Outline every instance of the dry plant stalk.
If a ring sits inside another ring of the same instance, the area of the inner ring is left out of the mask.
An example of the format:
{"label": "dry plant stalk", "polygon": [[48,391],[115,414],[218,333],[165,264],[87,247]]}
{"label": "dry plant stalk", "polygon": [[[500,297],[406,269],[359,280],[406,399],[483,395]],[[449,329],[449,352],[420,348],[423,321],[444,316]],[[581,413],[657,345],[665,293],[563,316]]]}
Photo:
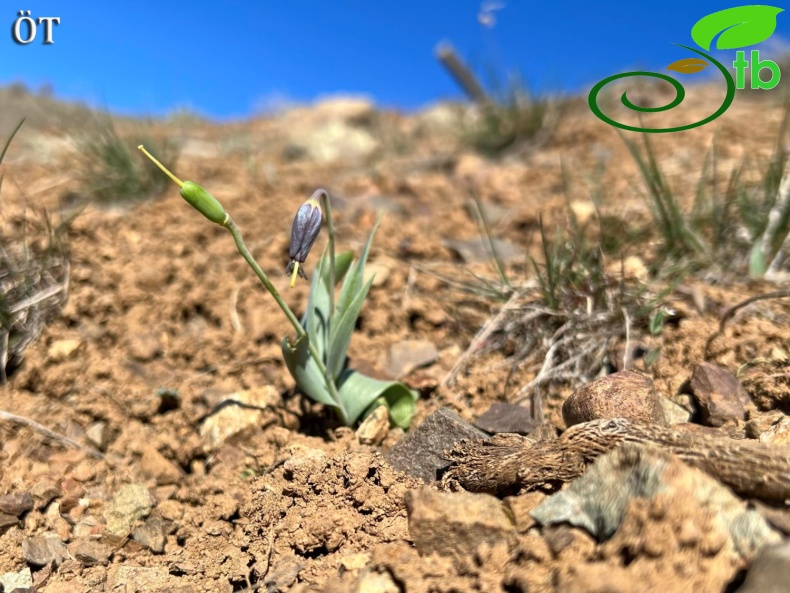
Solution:
{"label": "dry plant stalk", "polygon": [[702,470],[742,495],[769,501],[783,501],[790,498],[790,450],[752,441],[737,440],[704,434],[688,433],[656,426],[637,424],[625,419],[610,419],[587,422],[571,427],[559,439],[537,442],[515,435],[498,435],[487,441],[463,441],[449,453],[453,464],[442,479],[446,485],[458,484],[469,491],[500,493],[553,487],[579,477],[593,460],[624,443],[632,443],[657,446],[672,453],[688,464]]}

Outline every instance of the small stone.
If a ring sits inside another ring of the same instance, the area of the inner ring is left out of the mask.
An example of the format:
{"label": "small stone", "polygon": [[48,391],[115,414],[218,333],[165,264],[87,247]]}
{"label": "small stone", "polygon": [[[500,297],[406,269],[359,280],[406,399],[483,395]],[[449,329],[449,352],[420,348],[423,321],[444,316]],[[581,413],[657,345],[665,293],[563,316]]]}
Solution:
{"label": "small stone", "polygon": [[665,397],[660,397],[659,401],[665,417],[669,426],[677,424],[692,422],[691,421],[694,415],[681,405],[676,403]]}
{"label": "small stone", "polygon": [[532,418],[530,407],[508,403],[496,402],[472,424],[478,428],[492,434],[505,433],[512,433],[526,435],[530,433],[539,425],[538,421]]}
{"label": "small stone", "polygon": [[106,447],[108,439],[108,434],[107,423],[102,421],[96,421],[86,431],[86,438],[97,448],[103,451]]}
{"label": "small stone", "polygon": [[33,537],[22,540],[22,554],[25,561],[30,565],[36,567],[43,567],[54,563],[58,567],[68,555],[66,548],[61,539],[56,533],[46,533]]}
{"label": "small stone", "polygon": [[765,443],[770,443],[782,447],[790,447],[790,417],[784,416],[777,421],[767,430],[759,436],[759,441]]}
{"label": "small stone", "polygon": [[151,511],[153,504],[152,498],[147,488],[142,484],[131,484],[122,487],[111,500],[104,514],[109,532],[114,535],[125,536],[129,534],[136,523],[146,517]]}
{"label": "small stone", "polygon": [[[491,255],[489,246],[481,237],[469,240],[447,240],[443,242],[445,246],[458,254],[465,263],[477,263],[491,260]],[[510,261],[523,256],[523,250],[509,242],[502,239],[494,238],[490,238],[498,257],[503,261]]]}
{"label": "small stone", "polygon": [[427,366],[434,363],[438,358],[438,351],[433,343],[425,340],[404,340],[394,344],[390,347],[389,356],[385,368],[389,375],[397,379],[406,376],[416,369]]}
{"label": "small stone", "polygon": [[157,485],[174,484],[179,483],[184,475],[181,468],[176,465],[161,454],[154,445],[149,445],[144,448],[140,463],[141,472],[148,478],[154,479]]}
{"label": "small stone", "polygon": [[62,492],[60,485],[54,480],[47,477],[36,482],[32,487],[30,491],[35,500],[35,506],[39,509],[46,507],[52,500],[61,496]]}
{"label": "small stone", "polygon": [[180,520],[183,517],[184,511],[183,505],[179,502],[175,500],[164,500],[156,506],[156,510],[161,517],[166,520],[175,522]]}
{"label": "small stone", "polygon": [[10,572],[0,575],[0,591],[7,593],[13,593],[22,589],[33,588],[33,581],[31,571],[29,567],[26,567],[18,572]]}
{"label": "small stone", "polygon": [[166,527],[161,519],[153,517],[147,519],[144,524],[135,528],[132,537],[142,545],[156,554],[161,554],[165,552],[166,536],[165,538]]}
{"label": "small stone", "polygon": [[19,524],[20,519],[16,516],[4,513],[0,513],[0,532],[8,528]]}
{"label": "small stone", "polygon": [[392,577],[389,572],[385,570],[384,572],[369,572],[363,575],[359,580],[356,589],[356,593],[398,593],[403,590],[394,582]]}
{"label": "small stone", "polygon": [[93,480],[97,474],[97,470],[95,462],[85,460],[81,462],[74,468],[69,476],[78,482],[84,483]]}
{"label": "small stone", "polygon": [[371,558],[369,553],[358,553],[354,554],[350,554],[345,556],[340,559],[340,563],[343,568],[348,571],[359,571],[365,568],[370,562]]}
{"label": "small stone", "polygon": [[779,544],[763,546],[758,552],[752,562],[743,585],[735,593],[786,593],[788,589],[788,574],[790,574],[790,540]]}
{"label": "small stone", "polygon": [[79,504],[79,500],[84,496],[85,490],[82,484],[71,478],[66,478],[61,483],[61,493],[62,499],[60,502],[60,512],[68,512]]}
{"label": "small stone", "polygon": [[427,486],[417,490],[408,491],[404,499],[408,516],[409,533],[418,551],[424,556],[435,554],[451,558],[460,570],[466,570],[480,544],[494,546],[501,543],[514,545],[516,537],[516,528],[503,503],[492,495],[466,492],[439,492]]}
{"label": "small stone", "polygon": [[81,341],[78,339],[62,339],[54,342],[49,346],[47,354],[50,361],[57,362],[68,359],[70,357],[78,350],[81,345]]}
{"label": "small stone", "polygon": [[29,493],[17,493],[0,496],[0,512],[17,517],[19,517],[33,509],[34,503],[33,497]]}
{"label": "small stone", "polygon": [[110,557],[113,548],[94,539],[86,538],[81,538],[71,543],[68,547],[69,551],[74,558],[86,566],[90,566],[101,565],[106,566],[109,562]]}
{"label": "small stone", "polygon": [[363,278],[363,283],[365,283],[371,278],[373,278],[372,287],[379,287],[384,285],[389,277],[391,269],[388,264],[375,262],[370,262],[365,267]]}
{"label": "small stone", "polygon": [[563,404],[562,415],[567,427],[581,423],[599,419],[623,418],[643,424],[655,424],[666,427],[667,422],[657,393],[650,378],[631,371],[621,371],[597,379],[577,389]]}
{"label": "small stone", "polygon": [[695,401],[700,412],[700,419],[703,424],[716,427],[721,426],[730,420],[736,419],[741,420],[746,419],[746,406],[750,404],[749,396],[736,377],[723,368],[708,362],[703,362],[694,369],[690,384]]}
{"label": "small stone", "polygon": [[148,333],[146,334],[136,334],[129,337],[128,351],[130,356],[134,359],[140,362],[148,362],[159,356],[164,351],[160,339],[154,334]]}
{"label": "small stone", "polygon": [[362,422],[356,432],[357,438],[360,444],[377,446],[381,444],[387,436],[389,431],[390,423],[389,415],[386,406],[381,405],[375,408],[371,414]]}
{"label": "small stone", "polygon": [[393,468],[430,483],[437,479],[437,472],[449,466],[450,461],[444,457],[445,451],[453,448],[455,444],[464,439],[489,439],[488,435],[472,426],[446,407],[440,409],[428,416],[420,426],[406,434],[404,438],[389,449],[383,456]]}
{"label": "small stone", "polygon": [[251,431],[258,431],[270,413],[269,410],[281,402],[280,394],[275,387],[269,385],[235,393],[228,396],[219,403],[215,410],[202,424],[200,430],[201,435],[210,447],[215,448],[230,438]]}

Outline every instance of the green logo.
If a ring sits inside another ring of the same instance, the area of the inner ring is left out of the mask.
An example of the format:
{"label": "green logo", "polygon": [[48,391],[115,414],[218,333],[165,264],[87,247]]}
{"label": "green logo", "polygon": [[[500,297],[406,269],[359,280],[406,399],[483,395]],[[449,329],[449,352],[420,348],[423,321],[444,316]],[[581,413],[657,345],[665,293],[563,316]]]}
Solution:
{"label": "green logo", "polygon": [[[776,16],[785,9],[764,5],[748,5],[722,10],[703,17],[692,27],[691,38],[702,50],[679,44],[675,44],[700,56],[681,59],[669,65],[667,70],[686,75],[694,74],[713,64],[724,77],[727,88],[726,96],[721,106],[711,115],[698,122],[672,128],[643,128],[620,123],[605,115],[597,105],[598,95],[605,85],[618,79],[636,76],[644,76],[661,79],[671,84],[675,91],[675,98],[668,104],[656,107],[640,107],[630,101],[624,92],[621,97],[622,104],[630,110],[643,113],[651,113],[667,111],[681,104],[685,97],[685,90],[680,82],[671,76],[661,73],[641,71],[622,73],[608,77],[595,85],[588,96],[588,104],[595,115],[604,122],[621,129],[638,132],[659,133],[683,131],[709,123],[724,113],[734,100],[736,89],[744,89],[746,85],[746,69],[751,67],[750,85],[752,89],[772,90],[779,82],[781,74],[778,64],[769,60],[760,60],[759,50],[750,50],[750,61],[746,59],[746,52],[738,49],[734,63],[735,79],[725,66],[708,54],[714,39],[718,36],[715,47],[720,50],[737,49],[760,43],[771,37],[776,28]],[[771,78],[767,81],[761,80],[760,71],[770,70]]]}

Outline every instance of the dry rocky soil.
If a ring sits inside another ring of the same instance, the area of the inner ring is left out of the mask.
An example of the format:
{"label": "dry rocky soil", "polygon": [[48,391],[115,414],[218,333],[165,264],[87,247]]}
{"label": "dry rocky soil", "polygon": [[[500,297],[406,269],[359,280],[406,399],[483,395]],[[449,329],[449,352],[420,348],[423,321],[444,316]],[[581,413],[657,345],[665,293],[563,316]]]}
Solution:
{"label": "dry rocky soil", "polygon": [[[191,210],[172,185],[158,198],[86,205],[65,233],[70,267],[67,303],[44,327],[0,392],[0,409],[20,418],[0,418],[0,580],[7,591],[164,593],[274,591],[682,592],[789,591],[788,502],[754,495],[659,447],[628,446],[600,458],[580,478],[541,484],[539,488],[464,488],[464,481],[422,479],[400,469],[423,462],[432,439],[483,436],[463,422],[498,431],[480,418],[496,404],[524,404],[503,413],[527,434],[534,428],[522,387],[534,379],[541,366],[511,367],[526,336],[500,329],[467,353],[474,336],[504,304],[457,285],[478,275],[497,282],[470,205],[472,192],[479,195],[513,283],[529,294],[535,275],[524,254],[541,261],[539,215],[547,228],[568,227],[568,205],[594,234],[602,218],[619,221],[608,234],[647,229],[647,238],[606,265],[634,286],[650,283],[656,242],[638,170],[616,131],[593,117],[582,102],[567,108],[548,142],[519,146],[494,159],[478,156],[458,139],[469,117],[461,106],[441,105],[410,116],[379,111],[362,99],[337,98],[269,117],[222,125],[183,119],[153,123],[155,131],[182,143],[174,171],[207,187],[235,218],[252,252],[296,312],[305,307],[308,283],[289,289],[285,274],[291,220],[298,207],[319,186],[331,190],[339,246],[359,251],[378,216],[384,214],[369,259],[376,277],[349,349],[350,364],[380,377],[399,378],[421,392],[411,429],[389,428],[386,417],[376,413],[361,429],[340,427],[330,411],[298,394],[282,360],[280,341],[293,330],[237,252],[229,234]],[[657,337],[641,326],[629,329],[628,343],[662,348],[655,362],[632,356],[619,391],[582,390],[577,411],[562,405],[576,389],[620,368],[627,336],[617,336],[602,366],[586,377],[566,377],[541,386],[546,423],[531,435],[536,442],[560,437],[572,423],[623,416],[683,433],[761,444],[787,462],[790,443],[790,300],[761,300],[739,310],[705,352],[724,310],[749,297],[782,288],[749,278],[732,262],[714,262],[701,273],[689,275],[665,297],[673,316]],[[82,201],[78,154],[58,121],[23,126],[3,163],[0,236],[7,237],[43,205],[57,218]],[[740,96],[725,116],[696,130],[652,138],[664,172],[687,208],[714,133],[722,179],[744,159],[757,163],[771,156],[783,106]],[[399,445],[429,419],[424,444]],[[616,517],[592,507],[618,492]],[[306,264],[310,274],[326,239],[324,231]],[[139,123],[122,121],[117,129],[131,133]],[[602,188],[599,212],[591,199]],[[758,576],[781,587],[758,586]],[[30,420],[57,434],[45,435]]]}

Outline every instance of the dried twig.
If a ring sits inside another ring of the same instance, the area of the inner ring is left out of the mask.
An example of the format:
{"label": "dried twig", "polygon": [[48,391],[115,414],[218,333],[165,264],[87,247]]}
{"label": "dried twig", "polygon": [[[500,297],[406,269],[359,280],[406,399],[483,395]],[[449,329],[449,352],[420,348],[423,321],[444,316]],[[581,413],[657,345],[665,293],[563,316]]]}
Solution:
{"label": "dried twig", "polygon": [[0,419],[5,420],[28,427],[36,431],[50,439],[81,450],[94,457],[101,459],[105,458],[104,454],[94,449],[81,444],[65,436],[51,430],[31,419],[8,412],[4,410],[0,410]]}
{"label": "dried twig", "polygon": [[706,342],[705,353],[707,358],[711,346],[714,340],[723,334],[726,323],[734,316],[737,311],[755,302],[762,300],[784,298],[790,297],[790,290],[782,290],[753,296],[742,301],[731,307],[724,312],[720,318],[717,332],[710,336]]}
{"label": "dried twig", "polygon": [[764,500],[783,501],[790,498],[790,449],[756,442],[678,431],[662,427],[636,424],[623,418],[588,422],[571,427],[557,440],[535,442],[517,435],[497,435],[488,441],[464,441],[453,449],[449,456],[455,461],[444,477],[444,483],[457,483],[467,490],[498,493],[554,487],[582,475],[589,463],[623,443],[655,445],[676,455],[683,461],[706,472],[742,495]]}

